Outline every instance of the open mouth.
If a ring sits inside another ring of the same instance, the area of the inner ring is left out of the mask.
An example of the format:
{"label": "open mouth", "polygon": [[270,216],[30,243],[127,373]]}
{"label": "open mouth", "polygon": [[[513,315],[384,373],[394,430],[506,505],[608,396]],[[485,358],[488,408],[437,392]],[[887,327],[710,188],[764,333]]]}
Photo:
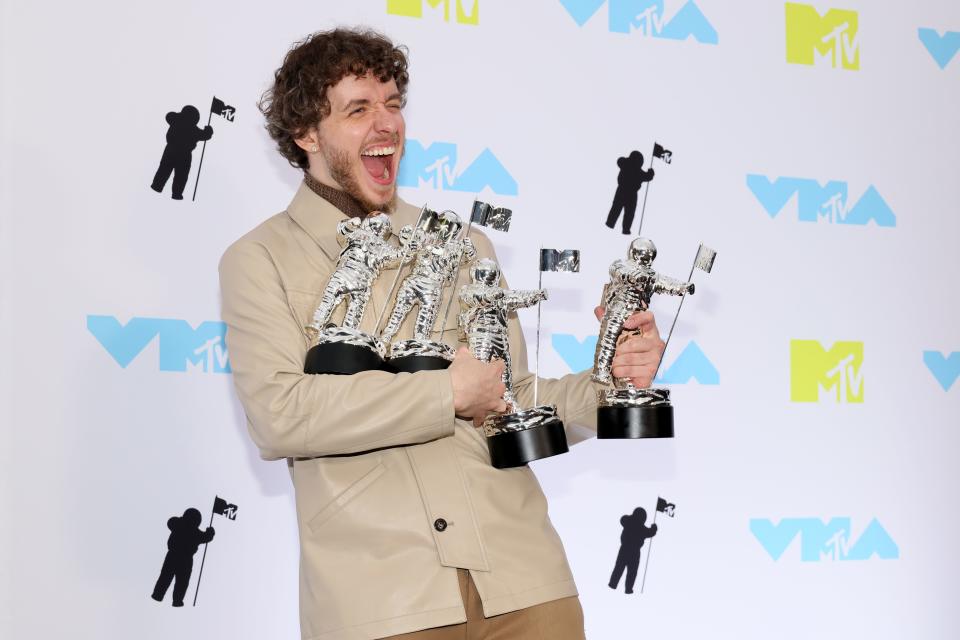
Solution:
{"label": "open mouth", "polygon": [[373,181],[381,185],[388,185],[392,183],[393,179],[394,156],[397,148],[393,145],[382,145],[368,148],[361,152],[361,161]]}

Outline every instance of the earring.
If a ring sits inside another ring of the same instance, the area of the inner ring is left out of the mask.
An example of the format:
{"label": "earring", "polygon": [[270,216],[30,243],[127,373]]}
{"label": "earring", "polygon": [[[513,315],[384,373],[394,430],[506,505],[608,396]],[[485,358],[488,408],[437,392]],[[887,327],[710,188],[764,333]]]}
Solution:
{"label": "earring", "polygon": [[318,152],[318,147],[317,145],[313,145],[311,148],[311,152],[314,153]]}

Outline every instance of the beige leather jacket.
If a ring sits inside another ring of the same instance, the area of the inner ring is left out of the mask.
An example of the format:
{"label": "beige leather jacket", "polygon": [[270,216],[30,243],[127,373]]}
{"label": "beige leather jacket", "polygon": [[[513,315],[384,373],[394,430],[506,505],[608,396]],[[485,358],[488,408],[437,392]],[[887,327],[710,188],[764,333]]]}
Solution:
{"label": "beige leather jacket", "polygon": [[[301,630],[303,638],[328,640],[376,638],[466,621],[455,568],[470,569],[487,617],[577,594],[561,543],[548,517],[546,500],[530,468],[493,469],[482,432],[454,416],[450,376],[446,370],[395,374],[370,371],[350,376],[306,375],[302,371],[309,340],[305,332],[340,250],[335,235],[337,222],[346,216],[302,184],[287,210],[265,221],[226,250],[220,265],[224,321],[236,390],[246,413],[250,433],[265,459],[288,458],[295,488],[301,548],[300,585]],[[595,389],[586,372],[540,382],[540,402],[556,404],[565,423],[592,427],[595,419]],[[523,407],[532,403],[532,381],[519,324],[515,316],[509,321],[517,397]],[[377,281],[361,327],[372,332],[397,271],[389,269]],[[416,221],[419,209],[400,202],[392,218],[395,231]],[[471,232],[479,257],[494,256],[492,245],[484,235]],[[456,309],[444,326],[444,341],[457,345]],[[412,336],[413,312],[398,337]],[[457,287],[468,282],[467,266],[462,267]]]}

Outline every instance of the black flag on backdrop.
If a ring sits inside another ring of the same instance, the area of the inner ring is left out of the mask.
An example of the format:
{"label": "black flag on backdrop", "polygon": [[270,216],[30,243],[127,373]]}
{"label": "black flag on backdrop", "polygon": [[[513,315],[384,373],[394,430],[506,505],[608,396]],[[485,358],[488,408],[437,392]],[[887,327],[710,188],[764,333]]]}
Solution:
{"label": "black flag on backdrop", "polygon": [[657,507],[657,511],[665,513],[668,517],[675,517],[675,504],[667,502],[667,501],[660,497],[658,497]]}
{"label": "black flag on backdrop", "polygon": [[664,147],[658,143],[655,143],[653,154],[653,157],[662,159],[666,164],[670,164],[672,161],[672,152]]}
{"label": "black flag on backdrop", "polygon": [[233,122],[234,120],[236,110],[233,106],[225,104],[222,100],[214,96],[212,100],[211,109],[211,113],[224,117],[228,122]]}
{"label": "black flag on backdrop", "polygon": [[212,513],[222,515],[231,520],[235,520],[238,507],[217,496],[216,495]]}

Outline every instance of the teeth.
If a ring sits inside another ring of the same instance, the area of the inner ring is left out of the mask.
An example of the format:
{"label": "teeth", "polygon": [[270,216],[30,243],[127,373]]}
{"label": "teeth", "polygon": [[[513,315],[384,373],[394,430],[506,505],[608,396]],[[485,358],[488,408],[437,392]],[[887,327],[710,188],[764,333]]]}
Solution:
{"label": "teeth", "polygon": [[395,146],[390,146],[388,147],[379,148],[363,151],[361,155],[372,156],[392,155],[395,151]]}

